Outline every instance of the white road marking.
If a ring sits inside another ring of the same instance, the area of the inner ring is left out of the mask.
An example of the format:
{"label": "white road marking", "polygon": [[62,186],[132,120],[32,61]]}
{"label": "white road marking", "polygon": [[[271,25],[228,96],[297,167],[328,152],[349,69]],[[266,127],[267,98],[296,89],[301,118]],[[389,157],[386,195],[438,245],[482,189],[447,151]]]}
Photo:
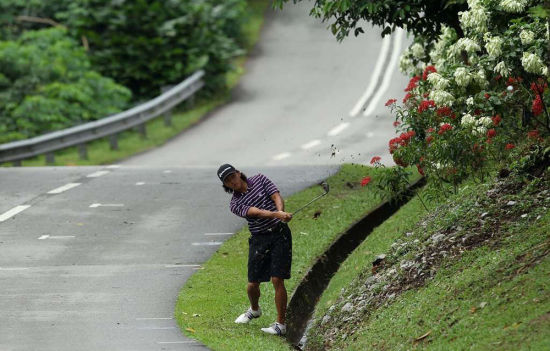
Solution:
{"label": "white road marking", "polygon": [[90,178],[96,177],[99,177],[104,175],[110,173],[110,171],[106,171],[105,170],[101,171],[98,171],[88,175],[86,176]]}
{"label": "white road marking", "polygon": [[332,129],[326,134],[329,136],[335,136],[340,133],[348,127],[349,127],[350,123],[348,122],[343,122]]}
{"label": "white road marking", "polygon": [[96,208],[101,206],[104,207],[121,207],[125,205],[121,204],[107,204],[95,203],[88,206],[91,208]]}
{"label": "white road marking", "polygon": [[110,165],[105,168],[112,169],[116,169],[121,167],[121,165]]}
{"label": "white road marking", "polygon": [[191,244],[194,246],[213,246],[220,245],[223,243],[221,242],[196,242]]}
{"label": "white road marking", "polygon": [[164,170],[163,173],[172,173],[172,171],[170,170]]}
{"label": "white road marking", "polygon": [[0,267],[0,271],[16,271],[27,270],[30,268],[20,267]]}
{"label": "white road marking", "polygon": [[75,238],[75,236],[58,236],[42,235],[42,236],[38,238],[38,240],[53,239],[64,239]]}
{"label": "white road marking", "polygon": [[354,107],[350,112],[350,116],[354,117],[358,115],[361,109],[372,94],[376,87],[376,83],[378,82],[381,71],[384,63],[386,62],[387,56],[391,41],[391,36],[386,35],[383,40],[381,50],[377,60],[373,74],[371,78],[370,83],[365,92],[358,101]]}
{"label": "white road marking", "polygon": [[396,31],[396,37],[394,38],[394,42],[392,54],[391,58],[386,70],[382,84],[379,88],[363,114],[365,117],[371,114],[377,106],[380,99],[386,92],[389,87],[390,83],[393,73],[397,67],[399,57],[401,54],[401,48],[404,34],[404,30],[398,28]]}
{"label": "white road marking", "polygon": [[143,185],[146,183],[144,182],[138,182],[134,185],[141,186],[139,185]]}
{"label": "white road marking", "polygon": [[307,143],[302,145],[301,148],[305,150],[309,149],[321,144],[321,141],[316,139],[317,140],[313,140]]}
{"label": "white road marking", "polygon": [[165,268],[175,268],[186,267],[184,268],[191,267],[200,267],[200,265],[191,264],[189,265],[177,264],[174,264],[170,265],[165,265]]}
{"label": "white road marking", "polygon": [[65,185],[52,190],[47,193],[49,194],[58,194],[73,188],[77,186],[81,185],[81,183],[69,183]]}
{"label": "white road marking", "polygon": [[0,222],[2,222],[12,217],[30,207],[30,205],[19,205],[9,210],[1,215],[0,216]]}
{"label": "white road marking", "polygon": [[227,232],[228,233],[204,233],[204,235],[209,236],[225,235],[232,235],[235,233],[231,233]]}
{"label": "white road marking", "polygon": [[287,152],[286,152],[273,156],[273,160],[281,160],[287,158],[291,156],[291,153]]}

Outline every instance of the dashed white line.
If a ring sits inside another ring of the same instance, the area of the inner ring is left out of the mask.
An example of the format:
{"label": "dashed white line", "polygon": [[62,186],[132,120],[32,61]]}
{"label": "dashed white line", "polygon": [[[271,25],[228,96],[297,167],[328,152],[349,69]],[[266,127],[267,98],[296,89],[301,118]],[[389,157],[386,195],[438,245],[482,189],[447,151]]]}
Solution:
{"label": "dashed white line", "polygon": [[301,148],[305,150],[309,149],[321,144],[321,141],[317,139],[315,140],[313,140],[307,143],[302,145]]}
{"label": "dashed white line", "polygon": [[377,60],[373,74],[371,78],[370,83],[367,89],[350,112],[350,116],[354,117],[359,113],[361,109],[367,101],[374,91],[380,75],[383,65],[386,61],[387,56],[391,41],[391,36],[386,35],[383,40],[381,50]]}
{"label": "dashed white line", "polygon": [[42,235],[42,236],[38,238],[38,240],[53,239],[66,239],[75,238],[75,236],[58,236]]}
{"label": "dashed white line", "polygon": [[69,183],[65,185],[52,190],[47,193],[49,194],[58,194],[73,188],[77,186],[81,185],[81,183]]}
{"label": "dashed white line", "polygon": [[286,152],[273,156],[273,160],[278,160],[276,161],[281,160],[287,158],[291,156],[291,153],[287,152]]}
{"label": "dashed white line", "polygon": [[106,171],[105,170],[101,171],[98,171],[88,175],[86,176],[89,178],[99,177],[104,175],[110,173],[110,171]]}
{"label": "dashed white line", "polygon": [[220,245],[223,243],[221,242],[196,242],[191,244],[194,246],[213,246]]}
{"label": "dashed white line", "polygon": [[144,182],[135,182],[137,183],[134,185],[138,186],[143,185],[146,183]]}
{"label": "dashed white line", "polygon": [[1,215],[0,216],[0,222],[2,222],[8,219],[25,210],[31,206],[29,205],[19,205],[9,210]]}
{"label": "dashed white line", "polygon": [[163,173],[172,173],[172,171],[170,170],[164,170]]}
{"label": "dashed white line", "polygon": [[110,165],[105,168],[112,169],[116,169],[121,167],[121,165]]}
{"label": "dashed white line", "polygon": [[95,203],[88,206],[91,208],[96,208],[101,206],[104,207],[121,207],[125,205],[121,204],[107,204]]}
{"label": "dashed white line", "polygon": [[30,268],[20,267],[0,267],[0,271],[16,271],[27,270]]}
{"label": "dashed white line", "polygon": [[348,122],[343,122],[332,129],[326,134],[329,136],[335,136],[337,135],[347,128],[351,124]]}
{"label": "dashed white line", "polygon": [[386,70],[382,84],[379,88],[376,94],[371,101],[363,114],[365,117],[371,114],[377,106],[378,103],[383,94],[385,94],[389,87],[392,76],[397,66],[399,57],[401,54],[401,47],[403,39],[404,30],[398,28],[396,31],[396,37],[394,38],[394,42],[392,54],[391,58]]}

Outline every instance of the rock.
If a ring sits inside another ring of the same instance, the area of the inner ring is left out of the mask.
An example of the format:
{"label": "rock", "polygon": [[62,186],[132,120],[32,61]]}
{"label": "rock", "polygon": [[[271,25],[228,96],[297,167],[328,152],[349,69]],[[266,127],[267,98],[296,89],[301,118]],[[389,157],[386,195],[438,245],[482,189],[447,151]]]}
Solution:
{"label": "rock", "polygon": [[440,233],[441,234],[434,234],[431,238],[431,240],[435,243],[436,243],[440,241],[445,238],[445,235]]}
{"label": "rock", "polygon": [[515,201],[510,200],[507,204],[507,206],[512,206],[516,205],[517,202]]}
{"label": "rock", "polygon": [[481,302],[479,306],[480,308],[484,308],[487,304],[487,302]]}
{"label": "rock", "polygon": [[344,312],[349,313],[353,311],[353,306],[352,304],[348,302],[349,303],[347,303],[342,307],[341,311]]}
{"label": "rock", "polygon": [[321,325],[323,325],[329,322],[331,318],[329,315],[325,315],[322,320],[321,323]]}
{"label": "rock", "polygon": [[413,235],[413,232],[408,232],[407,231],[406,236],[409,237]]}
{"label": "rock", "polygon": [[522,213],[521,218],[525,218],[529,215],[527,214],[523,214]]}
{"label": "rock", "polygon": [[485,212],[481,214],[481,218],[483,218],[488,215],[488,212]]}

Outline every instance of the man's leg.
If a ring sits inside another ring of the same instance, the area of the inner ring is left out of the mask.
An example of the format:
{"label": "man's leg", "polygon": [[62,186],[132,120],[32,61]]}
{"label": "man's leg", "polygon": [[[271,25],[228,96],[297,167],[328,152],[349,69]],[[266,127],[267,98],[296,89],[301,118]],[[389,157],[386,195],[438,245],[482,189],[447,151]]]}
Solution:
{"label": "man's leg", "polygon": [[286,313],[287,303],[287,292],[285,287],[283,278],[276,277],[272,277],[272,282],[275,289],[275,302],[278,315],[277,322],[281,324],[285,324]]}
{"label": "man's leg", "polygon": [[251,306],[252,310],[257,311],[259,308],[260,288],[260,283],[258,282],[249,282],[247,287],[247,291]]}

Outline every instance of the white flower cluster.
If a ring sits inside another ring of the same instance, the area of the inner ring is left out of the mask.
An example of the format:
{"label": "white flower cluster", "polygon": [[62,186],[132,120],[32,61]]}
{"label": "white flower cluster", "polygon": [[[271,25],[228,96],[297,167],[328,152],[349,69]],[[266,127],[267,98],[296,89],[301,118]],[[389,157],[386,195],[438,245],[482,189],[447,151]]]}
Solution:
{"label": "white flower cluster", "polygon": [[472,127],[474,132],[477,134],[484,134],[487,132],[487,128],[492,124],[492,119],[489,117],[482,117],[476,120],[473,116],[469,114],[465,114],[462,118],[461,121],[461,125],[467,127]]}
{"label": "white flower cluster", "polygon": [[455,99],[453,95],[445,91],[441,90],[432,90],[429,95],[430,99],[434,101],[437,106],[452,106]]}
{"label": "white flower cluster", "polygon": [[466,100],[466,104],[470,106],[473,106],[474,104],[474,98],[472,97],[468,97]]}
{"label": "white flower cluster", "polygon": [[415,58],[420,59],[424,57],[425,55],[423,46],[419,43],[414,43],[410,48],[410,50]]}
{"label": "white flower cluster", "polygon": [[473,74],[473,79],[480,87],[484,88],[488,86],[489,84],[488,79],[487,81],[486,75],[484,69],[480,68],[477,73]]}
{"label": "white flower cluster", "polygon": [[512,13],[518,13],[524,11],[525,8],[527,4],[527,0],[501,0],[499,4],[502,9],[507,12]]}
{"label": "white flower cluster", "polygon": [[399,66],[400,71],[405,74],[410,74],[416,67],[414,64],[413,60],[410,56],[410,52],[406,51],[401,55],[400,59]]}
{"label": "white flower cluster", "polygon": [[461,38],[457,41],[456,45],[459,50],[464,50],[468,53],[472,53],[480,50],[481,49],[478,43],[472,39],[470,38]]}
{"label": "white flower cluster", "polygon": [[547,67],[546,67],[541,59],[538,55],[534,53],[524,52],[521,61],[522,65],[527,72],[537,74],[547,75],[548,71]]}
{"label": "white flower cluster", "polygon": [[435,89],[439,90],[443,90],[450,84],[449,80],[445,78],[438,73],[433,72],[428,75],[427,80],[432,84]]}
{"label": "white flower cluster", "polygon": [[522,30],[519,36],[522,44],[524,45],[528,45],[532,43],[534,41],[535,37],[535,33],[529,30]]}
{"label": "white flower cluster", "polygon": [[498,37],[499,36],[492,37],[488,36],[485,40],[486,40],[486,44],[485,47],[488,53],[489,57],[490,58],[494,60],[498,58],[502,53],[502,48],[503,42],[502,38]]}
{"label": "white flower cluster", "polygon": [[459,12],[459,18],[462,28],[471,30],[476,33],[485,33],[488,29],[488,23],[489,15],[485,8],[481,5],[480,1],[468,1],[469,7],[469,11]]}
{"label": "white flower cluster", "polygon": [[507,77],[510,75],[511,71],[511,69],[506,65],[504,61],[500,61],[494,68],[494,72],[499,74],[503,77]]}
{"label": "white flower cluster", "polygon": [[455,70],[454,75],[455,82],[456,82],[458,86],[466,87],[470,82],[472,78],[471,74],[468,71],[465,67],[460,67]]}

